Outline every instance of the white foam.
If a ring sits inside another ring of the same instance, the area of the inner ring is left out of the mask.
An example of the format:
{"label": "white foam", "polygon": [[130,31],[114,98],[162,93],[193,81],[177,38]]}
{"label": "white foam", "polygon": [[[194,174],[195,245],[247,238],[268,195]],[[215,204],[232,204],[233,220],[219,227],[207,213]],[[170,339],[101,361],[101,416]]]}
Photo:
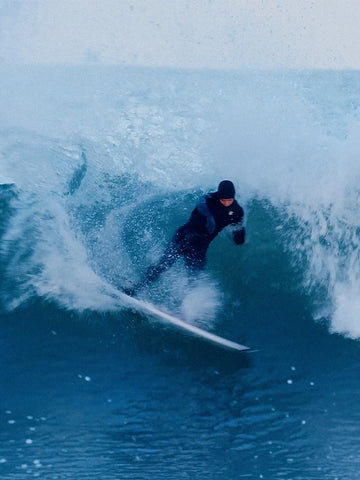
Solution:
{"label": "white foam", "polygon": [[219,296],[219,290],[210,284],[204,284],[202,285],[194,285],[190,292],[185,295],[181,305],[181,314],[188,322],[204,328],[208,328],[215,322],[217,313],[221,304]]}
{"label": "white foam", "polygon": [[354,339],[360,338],[360,281],[354,286],[337,284],[334,293],[334,301],[335,305],[331,323],[331,328],[334,333],[339,333]]}

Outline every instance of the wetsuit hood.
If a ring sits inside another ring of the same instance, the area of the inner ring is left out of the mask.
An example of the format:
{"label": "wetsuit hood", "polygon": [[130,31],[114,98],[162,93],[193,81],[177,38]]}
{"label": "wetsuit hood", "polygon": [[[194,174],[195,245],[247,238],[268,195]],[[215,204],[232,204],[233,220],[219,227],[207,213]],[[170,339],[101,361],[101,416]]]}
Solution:
{"label": "wetsuit hood", "polygon": [[218,187],[218,191],[217,191],[219,199],[233,199],[235,196],[235,188],[233,183],[229,180],[224,180],[222,181],[221,181]]}

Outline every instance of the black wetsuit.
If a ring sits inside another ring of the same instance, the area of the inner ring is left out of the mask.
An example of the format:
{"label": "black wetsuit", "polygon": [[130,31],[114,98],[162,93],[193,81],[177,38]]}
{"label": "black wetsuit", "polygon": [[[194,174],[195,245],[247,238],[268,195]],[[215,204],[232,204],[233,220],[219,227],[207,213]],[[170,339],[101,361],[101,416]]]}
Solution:
{"label": "black wetsuit", "polygon": [[200,198],[187,223],[179,228],[165,250],[158,264],[148,268],[144,281],[140,283],[143,286],[157,279],[160,274],[167,269],[182,255],[187,266],[195,270],[200,270],[204,268],[206,263],[206,252],[211,242],[218,234],[222,230],[229,225],[233,225],[232,235],[235,243],[239,245],[244,243],[245,239],[245,228],[243,224],[244,216],[244,212],[241,206],[235,200],[228,208],[221,204],[218,192],[214,192],[205,195]]}

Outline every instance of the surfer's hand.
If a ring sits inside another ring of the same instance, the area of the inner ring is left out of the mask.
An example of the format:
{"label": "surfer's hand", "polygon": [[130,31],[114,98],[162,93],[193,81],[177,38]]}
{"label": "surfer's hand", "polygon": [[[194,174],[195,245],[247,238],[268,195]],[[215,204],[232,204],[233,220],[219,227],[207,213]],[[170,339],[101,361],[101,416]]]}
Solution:
{"label": "surfer's hand", "polygon": [[233,234],[233,239],[236,244],[239,245],[243,244],[245,241],[245,230],[243,227],[242,229],[234,231]]}

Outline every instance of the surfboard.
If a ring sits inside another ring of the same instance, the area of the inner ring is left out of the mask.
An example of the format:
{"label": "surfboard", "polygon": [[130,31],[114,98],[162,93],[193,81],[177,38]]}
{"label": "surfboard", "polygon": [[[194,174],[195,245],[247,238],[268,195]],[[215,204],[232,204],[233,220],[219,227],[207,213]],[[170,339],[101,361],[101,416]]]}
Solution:
{"label": "surfboard", "polygon": [[171,313],[159,308],[151,303],[128,295],[122,292],[118,292],[118,296],[124,300],[126,305],[132,310],[154,318],[169,326],[179,329],[184,332],[194,336],[219,347],[235,351],[245,351],[250,349],[246,346],[222,337],[193,325],[176,316]]}

